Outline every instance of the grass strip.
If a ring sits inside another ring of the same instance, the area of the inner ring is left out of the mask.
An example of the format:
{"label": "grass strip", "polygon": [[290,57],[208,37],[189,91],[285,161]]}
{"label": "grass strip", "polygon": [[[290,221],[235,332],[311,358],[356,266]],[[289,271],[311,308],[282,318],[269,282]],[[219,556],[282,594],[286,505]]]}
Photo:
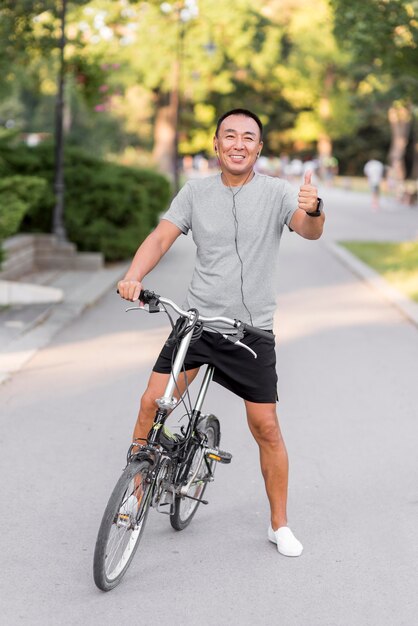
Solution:
{"label": "grass strip", "polygon": [[366,242],[343,241],[339,243],[357,257],[375,270],[393,286],[413,300],[418,302],[418,241],[394,243],[395,242]]}

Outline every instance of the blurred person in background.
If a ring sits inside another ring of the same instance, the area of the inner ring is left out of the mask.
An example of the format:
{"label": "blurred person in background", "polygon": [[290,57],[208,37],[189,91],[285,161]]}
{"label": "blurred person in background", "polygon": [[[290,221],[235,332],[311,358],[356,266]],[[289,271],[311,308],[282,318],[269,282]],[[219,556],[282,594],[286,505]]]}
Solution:
{"label": "blurred person in background", "polygon": [[371,205],[373,210],[378,211],[380,204],[379,205],[380,198],[380,189],[381,185],[384,175],[384,165],[379,161],[375,159],[371,159],[365,164],[364,169],[364,173],[368,180],[369,186],[372,194],[371,201]]}
{"label": "blurred person in background", "polygon": [[311,175],[311,180],[315,185],[317,182],[317,176],[319,168],[319,161],[315,158],[310,156],[303,162],[302,171],[303,178],[307,172],[311,172],[312,176]]}

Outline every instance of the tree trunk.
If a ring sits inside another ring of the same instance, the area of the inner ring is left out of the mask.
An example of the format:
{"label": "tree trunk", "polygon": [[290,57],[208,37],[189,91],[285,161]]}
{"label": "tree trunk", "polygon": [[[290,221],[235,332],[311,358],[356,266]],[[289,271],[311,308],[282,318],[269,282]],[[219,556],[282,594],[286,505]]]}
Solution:
{"label": "tree trunk", "polygon": [[324,80],[323,92],[319,102],[319,115],[322,125],[323,130],[319,137],[318,136],[317,148],[319,160],[319,174],[322,180],[326,178],[327,164],[333,152],[332,139],[326,130],[331,116],[331,109],[330,98],[335,82],[335,73],[333,65],[329,65],[326,69]]}
{"label": "tree trunk", "polygon": [[175,130],[173,122],[173,114],[172,107],[167,94],[161,92],[156,94],[155,103],[156,101],[156,115],[154,127],[154,136],[153,159],[160,172],[166,175],[173,181],[173,165],[175,146]]}
{"label": "tree trunk", "polygon": [[412,110],[411,105],[405,105],[393,104],[388,111],[388,117],[391,129],[391,144],[388,157],[390,168],[390,176],[395,183],[402,183],[405,179],[406,174],[405,167],[405,153],[410,134],[412,119]]}
{"label": "tree trunk", "polygon": [[413,132],[412,136],[413,144],[413,152],[412,169],[411,178],[416,181],[418,181],[418,120],[416,116],[413,122]]}
{"label": "tree trunk", "polygon": [[322,133],[318,140],[317,149],[320,160],[328,158],[332,156],[332,141],[328,134]]}

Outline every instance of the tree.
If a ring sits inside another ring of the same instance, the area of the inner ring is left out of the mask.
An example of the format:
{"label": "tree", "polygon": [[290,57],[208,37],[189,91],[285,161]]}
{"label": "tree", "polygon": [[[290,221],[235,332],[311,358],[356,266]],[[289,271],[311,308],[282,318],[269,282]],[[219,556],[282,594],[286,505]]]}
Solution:
{"label": "tree", "polygon": [[232,0],[224,5],[221,13],[217,5],[209,0],[199,0],[199,17],[182,23],[176,12],[164,15],[159,5],[148,3],[135,4],[137,29],[132,36],[132,44],[124,47],[122,64],[129,64],[130,76],[135,72],[138,82],[152,93],[155,110],[154,127],[154,157],[164,169],[168,169],[172,160],[170,155],[175,135],[173,124],[172,95],[179,85],[180,99],[180,148],[183,153],[211,150],[211,138],[216,117],[221,110],[240,105],[252,106],[260,113],[267,126],[267,144],[271,127],[287,128],[293,121],[295,115],[283,96],[281,81],[276,71],[281,59],[281,45],[282,29],[259,10],[248,0]]}
{"label": "tree", "polygon": [[[364,80],[369,75],[374,75],[387,82],[387,95],[391,102],[388,108],[388,115],[392,136],[389,159],[393,177],[400,182],[405,178],[405,153],[410,137],[418,84],[418,22],[416,18],[418,7],[418,0],[369,0],[365,3],[361,0],[331,0],[335,13],[335,33],[342,47],[350,50],[356,62],[362,66]],[[415,175],[418,176],[418,153],[415,149]],[[350,37],[345,36],[349,31]]]}
{"label": "tree", "polygon": [[340,51],[333,33],[333,13],[327,0],[318,0],[315,5],[309,6],[302,0],[272,0],[268,4],[271,12],[284,31],[285,54],[282,63],[277,70],[284,85],[284,95],[298,113],[294,126],[282,135],[282,139],[301,150],[317,151],[322,164],[333,153],[333,141],[343,135],[349,135],[356,127],[358,121],[355,112],[349,107],[349,82],[346,69],[349,58],[347,53]]}
{"label": "tree", "polygon": [[[364,115],[353,99],[350,88],[357,79],[350,63],[351,52],[338,49],[333,33],[333,15],[327,0],[320,0],[310,7],[304,0],[261,0],[256,5],[250,0],[232,0],[221,7],[210,0],[198,0],[199,13],[186,20],[180,19],[187,0],[175,0],[165,3],[155,0],[91,0],[87,2],[69,2],[66,53],[66,122],[67,142],[78,143],[104,155],[125,153],[126,158],[143,164],[152,150],[155,162],[163,171],[170,173],[177,144],[181,154],[211,153],[213,131],[217,115],[227,109],[242,106],[253,109],[259,114],[265,126],[265,153],[319,150],[324,157],[330,153],[334,142],[353,134],[364,122]],[[55,16],[50,9],[27,24],[33,47],[39,46],[33,60],[22,48],[22,63],[13,66],[15,93],[8,81],[9,94],[21,107],[21,116],[30,130],[52,130],[52,103],[56,88],[55,78],[57,59],[55,54],[44,55],[35,27],[45,29],[55,36],[57,27]],[[25,5],[23,0],[7,3],[9,7]],[[179,125],[175,124],[178,95]],[[34,2],[34,16],[40,5]]]}

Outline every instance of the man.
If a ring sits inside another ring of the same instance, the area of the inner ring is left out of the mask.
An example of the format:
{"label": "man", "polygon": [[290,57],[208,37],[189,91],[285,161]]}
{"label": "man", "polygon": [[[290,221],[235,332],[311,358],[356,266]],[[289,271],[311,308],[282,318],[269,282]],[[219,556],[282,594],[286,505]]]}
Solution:
{"label": "man", "polygon": [[384,165],[379,161],[375,159],[371,159],[365,164],[364,169],[364,174],[366,175],[372,195],[371,201],[372,209],[376,211],[379,209],[380,188],[381,184],[384,174]]}
{"label": "man", "polygon": [[[235,109],[222,115],[218,122],[214,139],[214,146],[222,174],[188,182],[175,198],[158,226],[140,246],[125,277],[118,285],[121,296],[129,300],[138,299],[143,280],[181,234],[192,230],[197,249],[196,264],[184,308],[196,307],[202,315],[236,318],[266,330],[272,330],[275,305],[274,280],[279,241],[284,224],[306,239],[318,239],[322,233],[324,216],[316,188],[311,184],[311,174],[307,173],[298,194],[286,181],[254,173],[254,166],[263,146],[263,127],[258,117],[246,109]],[[267,537],[276,544],[279,552],[287,556],[299,556],[304,549],[287,525],[288,460],[276,413],[277,381],[274,341],[258,337],[252,346],[258,355],[257,360],[216,333],[205,331],[200,339],[191,345],[185,364],[189,383],[196,377],[200,365],[210,360],[215,366],[215,380],[244,399],[249,427],[259,447],[261,467],[271,511],[271,523]],[[172,348],[165,345],[155,365],[143,397],[133,439],[146,437],[151,427],[156,409],[155,399],[162,396],[169,377]],[[186,386],[182,378],[179,385],[181,392]]]}

